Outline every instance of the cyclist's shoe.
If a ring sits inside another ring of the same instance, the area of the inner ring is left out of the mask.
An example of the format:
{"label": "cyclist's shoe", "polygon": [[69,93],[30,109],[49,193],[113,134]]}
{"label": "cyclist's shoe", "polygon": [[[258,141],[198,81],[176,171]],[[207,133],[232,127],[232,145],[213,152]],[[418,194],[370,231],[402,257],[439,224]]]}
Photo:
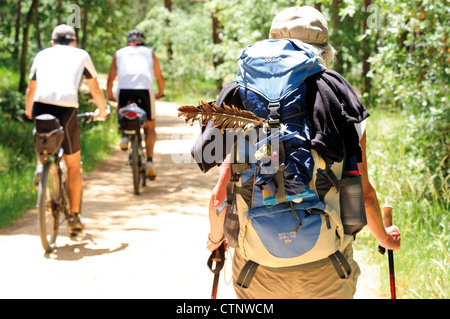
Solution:
{"label": "cyclist's shoe", "polygon": [[129,140],[127,136],[123,136],[121,140],[120,145],[121,150],[126,151],[128,150],[128,146]]}
{"label": "cyclist's shoe", "polygon": [[152,161],[147,161],[145,167],[146,175],[150,180],[154,180],[156,177],[156,170]]}
{"label": "cyclist's shoe", "polygon": [[34,173],[33,183],[35,188],[37,189],[39,188],[39,184],[43,170],[44,165],[41,163],[39,163],[36,168],[35,172]]}
{"label": "cyclist's shoe", "polygon": [[82,231],[84,227],[84,223],[82,222],[81,217],[79,213],[74,213],[69,216],[68,223],[69,232],[71,236],[75,236],[77,235]]}

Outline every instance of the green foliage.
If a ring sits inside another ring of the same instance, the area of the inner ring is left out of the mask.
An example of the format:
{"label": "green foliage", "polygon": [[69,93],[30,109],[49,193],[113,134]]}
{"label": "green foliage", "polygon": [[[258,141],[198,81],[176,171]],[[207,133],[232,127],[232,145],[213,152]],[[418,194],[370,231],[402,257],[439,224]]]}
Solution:
{"label": "green foliage", "polygon": [[[0,92],[5,92],[11,90],[16,90],[18,85],[19,79],[19,74],[15,71],[13,66],[9,64],[5,63],[4,65],[0,66]],[[0,60],[1,62],[1,58],[0,56]]]}
{"label": "green foliage", "polygon": [[7,121],[13,119],[18,121],[22,121],[25,113],[24,104],[24,95],[17,91],[7,90],[0,98],[0,110],[3,114],[3,119]]}
{"label": "green foliage", "polygon": [[448,20],[450,9],[445,2],[418,1],[405,3],[398,3],[389,0],[381,1],[380,16],[383,25],[377,32],[378,38],[378,50],[371,60],[372,66],[372,75],[376,80],[379,103],[407,109],[413,111],[428,110],[429,106],[439,107],[443,104],[448,103],[445,98],[449,95],[449,77],[444,75],[449,73],[448,58],[449,42],[448,35],[450,31]]}
{"label": "green foliage", "polygon": [[[61,0],[61,7],[57,6],[59,1],[49,0],[40,0],[37,13],[39,22],[39,29],[37,29],[34,19],[30,29],[27,63],[29,67],[36,53],[43,48],[50,47],[51,34],[55,26],[59,23],[74,25],[78,35],[78,46],[84,48],[89,52],[98,71],[107,73],[114,51],[126,44],[126,33],[135,27],[143,18],[150,7],[149,1],[141,0],[80,0],[76,1],[68,0]],[[22,29],[25,25],[25,17],[30,7],[31,1],[23,0],[21,10],[21,20],[19,34],[19,42],[14,42],[16,14],[18,1],[12,0],[0,0],[0,6],[3,10],[0,14],[0,60],[0,64],[10,64],[12,58],[17,64],[13,67],[18,68],[17,57],[13,55],[14,49],[21,50],[22,40]],[[79,6],[79,20],[75,19],[73,5]],[[42,47],[38,45],[38,37]],[[78,21],[79,25],[74,24]]]}
{"label": "green foliage", "polygon": [[29,122],[14,121],[8,113],[5,114],[0,110],[0,120],[2,124],[0,127],[0,207],[0,228],[10,223],[21,216],[25,210],[32,207],[35,203],[36,195],[31,183],[32,178],[36,161],[32,136],[32,131],[33,125]]}
{"label": "green foliage", "polygon": [[146,44],[155,51],[159,60],[163,74],[167,81],[167,89],[166,96],[171,100],[176,99],[181,93],[188,92],[192,92],[191,96],[196,100],[200,97],[195,95],[193,92],[201,94],[208,92],[209,88],[200,93],[201,88],[208,87],[208,83],[212,81],[211,72],[213,68],[211,62],[213,58],[212,46],[210,45],[211,33],[211,26],[210,19],[206,11],[197,3],[180,8],[175,8],[170,12],[163,6],[162,3],[153,7],[148,13],[146,17],[137,27],[145,32],[146,36]]}
{"label": "green foliage", "polygon": [[[448,298],[450,294],[450,284],[448,275],[450,271],[450,259],[447,251],[450,246],[450,238],[449,234],[450,222],[448,212],[450,208],[449,176],[441,166],[433,170],[427,168],[428,157],[426,153],[418,154],[410,147],[411,141],[405,126],[407,116],[389,111],[371,110],[372,115],[368,121],[367,133],[368,139],[367,144],[369,176],[377,191],[378,199],[382,205],[386,202],[394,207],[393,214],[393,223],[399,227],[402,234],[401,248],[395,255],[395,265],[398,294],[398,298]],[[377,243],[366,229],[356,242],[358,247],[365,251],[370,251],[370,262],[375,263],[382,266],[381,275],[382,291],[389,292],[389,285],[386,255],[382,256],[376,252]]]}
{"label": "green foliage", "polygon": [[[114,109],[106,121],[93,122],[86,125],[81,125],[82,130],[81,135],[82,144],[81,145],[81,156],[83,164],[83,172],[89,172],[93,170],[98,163],[104,160],[107,156],[111,154],[111,150],[119,143],[119,133],[117,121],[117,112]],[[91,104],[88,104],[87,99],[91,96],[83,95],[80,100],[80,112],[89,111],[94,111],[96,107]]]}
{"label": "green foliage", "polygon": [[389,0],[380,1],[379,11],[381,26],[376,32],[372,32],[372,37],[377,36],[377,50],[371,58],[371,71],[369,76],[373,77],[372,95],[376,105],[383,105],[407,112],[406,129],[409,134],[410,147],[416,156],[420,157],[422,153],[428,154],[426,165],[430,171],[434,171],[439,167],[450,174],[448,156],[450,143],[449,126],[449,71],[448,55],[450,48],[449,38],[450,26],[447,19],[450,14],[450,7],[445,2],[425,1],[418,1],[401,3]]}

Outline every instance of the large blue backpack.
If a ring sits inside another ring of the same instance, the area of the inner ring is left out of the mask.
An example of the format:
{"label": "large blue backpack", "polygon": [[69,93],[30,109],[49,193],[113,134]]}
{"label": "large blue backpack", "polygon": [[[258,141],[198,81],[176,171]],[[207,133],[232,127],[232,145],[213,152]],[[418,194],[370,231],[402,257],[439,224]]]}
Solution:
{"label": "large blue backpack", "polygon": [[[352,270],[339,251],[351,241],[351,236],[344,235],[339,206],[339,183],[324,194],[320,194],[316,185],[320,181],[333,181],[340,177],[342,166],[330,164],[311,148],[310,130],[305,101],[307,87],[305,81],[307,77],[324,70],[323,62],[309,46],[299,41],[283,39],[284,40],[264,40],[251,45],[242,51],[238,64],[239,70],[236,81],[239,86],[239,93],[245,109],[268,121],[270,128],[267,132],[252,134],[250,138],[241,138],[234,146],[232,153],[232,177],[228,187],[228,205],[225,226],[230,225],[229,220],[239,219],[239,229],[235,239],[228,238],[229,243],[240,251],[241,255],[248,261],[238,279],[238,284],[247,287],[259,265],[272,268],[295,267],[302,265],[322,264],[331,260],[342,279],[346,278]],[[235,207],[238,216],[234,215],[231,207]]]}

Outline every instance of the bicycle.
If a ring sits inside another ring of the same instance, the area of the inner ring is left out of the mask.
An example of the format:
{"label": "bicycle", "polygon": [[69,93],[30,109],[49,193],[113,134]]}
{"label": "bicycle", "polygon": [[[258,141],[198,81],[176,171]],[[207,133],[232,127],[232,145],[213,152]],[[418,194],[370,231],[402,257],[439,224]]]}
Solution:
{"label": "bicycle", "polygon": [[[64,151],[61,145],[64,138],[64,130],[57,118],[49,114],[42,114],[35,118],[35,127],[33,131],[35,146],[36,150],[44,164],[39,183],[37,208],[38,206],[38,221],[41,244],[46,253],[53,251],[56,247],[56,241],[59,227],[65,220],[69,221],[69,216],[71,215],[67,181],[67,167],[63,157]],[[86,124],[92,122],[94,118],[94,112],[78,113],[77,118],[84,121]],[[83,205],[80,202],[80,214]],[[71,236],[77,236],[69,230]]]}
{"label": "bicycle", "polygon": [[[146,187],[146,179],[147,179],[145,167],[146,159],[146,153],[145,149],[142,145],[142,138],[143,134],[141,131],[146,123],[146,115],[145,111],[134,103],[131,103],[124,107],[119,109],[119,121],[121,130],[131,143],[131,150],[129,154],[129,162],[132,169],[134,193],[139,196],[140,192],[140,186]],[[149,177],[150,180],[155,179]]]}

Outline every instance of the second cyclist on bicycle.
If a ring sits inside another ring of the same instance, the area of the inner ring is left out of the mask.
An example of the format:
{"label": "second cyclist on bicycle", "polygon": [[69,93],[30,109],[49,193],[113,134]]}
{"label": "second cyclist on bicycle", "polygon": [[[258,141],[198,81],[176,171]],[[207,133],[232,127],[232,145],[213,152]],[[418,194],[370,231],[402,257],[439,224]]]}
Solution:
{"label": "second cyclist on bicycle", "polygon": [[[126,106],[131,103],[135,103],[146,112],[147,120],[144,127],[145,135],[145,144],[147,156],[147,161],[145,166],[147,177],[153,180],[156,176],[156,172],[153,161],[154,146],[156,142],[155,117],[155,99],[161,98],[164,94],[164,90],[165,84],[158,60],[155,55],[154,51],[144,46],[145,42],[145,38],[144,33],[138,30],[131,30],[127,36],[127,46],[119,50],[114,54],[109,73],[107,85],[108,100],[116,101],[113,91],[113,83],[117,75],[118,81],[117,93],[118,101],[118,109]],[[126,135],[123,135],[121,142],[121,148],[127,151],[129,141]],[[154,93],[154,77],[155,77],[159,88],[159,92]]]}

